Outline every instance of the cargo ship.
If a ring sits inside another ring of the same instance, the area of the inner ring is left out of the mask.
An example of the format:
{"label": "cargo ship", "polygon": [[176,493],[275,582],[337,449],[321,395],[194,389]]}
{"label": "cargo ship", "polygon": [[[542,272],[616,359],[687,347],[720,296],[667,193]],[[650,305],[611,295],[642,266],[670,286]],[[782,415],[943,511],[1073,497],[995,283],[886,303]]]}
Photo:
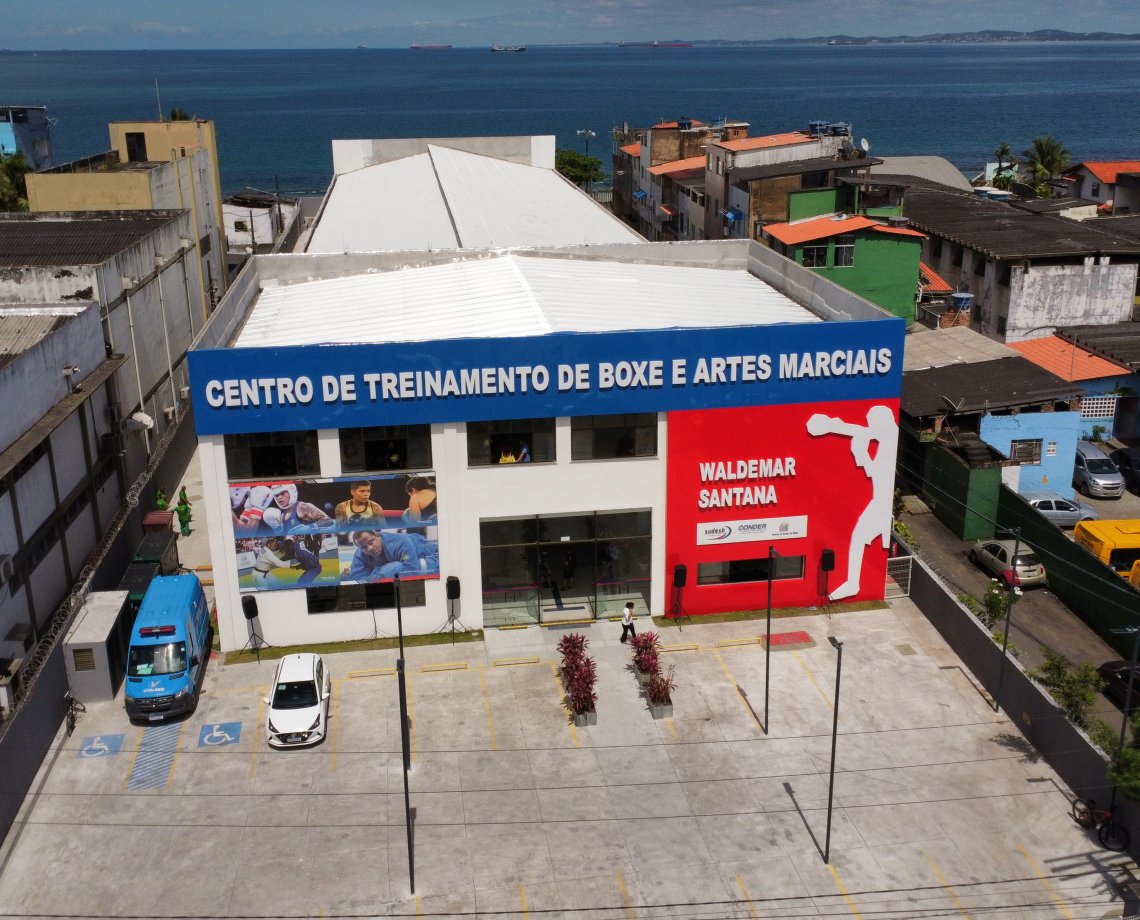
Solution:
{"label": "cargo ship", "polygon": [[443,50],[452,48],[452,44],[427,44],[413,43],[410,49],[417,50]]}
{"label": "cargo ship", "polygon": [[497,44],[492,46],[491,51],[496,53],[503,52],[520,53],[526,51],[526,46],[501,46]]}

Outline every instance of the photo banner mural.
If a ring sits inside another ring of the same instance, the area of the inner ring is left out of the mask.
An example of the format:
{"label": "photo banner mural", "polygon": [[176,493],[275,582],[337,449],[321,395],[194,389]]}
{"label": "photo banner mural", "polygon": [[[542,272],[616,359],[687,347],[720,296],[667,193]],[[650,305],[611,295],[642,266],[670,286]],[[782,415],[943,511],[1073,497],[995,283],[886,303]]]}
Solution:
{"label": "photo banner mural", "polygon": [[234,482],[229,485],[237,571],[240,591],[258,591],[373,583],[392,581],[397,574],[403,580],[439,579],[438,514],[435,472],[411,472],[332,479],[285,479],[255,482]]}

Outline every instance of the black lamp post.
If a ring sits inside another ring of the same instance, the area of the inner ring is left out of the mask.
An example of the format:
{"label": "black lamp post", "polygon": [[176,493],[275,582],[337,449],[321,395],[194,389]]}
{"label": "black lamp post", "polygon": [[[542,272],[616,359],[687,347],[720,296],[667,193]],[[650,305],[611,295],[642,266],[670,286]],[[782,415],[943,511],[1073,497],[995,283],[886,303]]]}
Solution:
{"label": "black lamp post", "polygon": [[830,765],[826,834],[825,839],[824,858],[825,864],[830,864],[830,846],[833,806],[833,795],[835,771],[837,731],[840,695],[840,685],[842,669],[843,642],[830,635],[829,641],[837,651],[837,659],[833,711],[832,743]]}
{"label": "black lamp post", "polygon": [[401,728],[404,797],[409,869],[410,892],[415,894],[414,877],[414,851],[412,817],[408,774],[410,767],[410,721],[408,716],[402,622],[401,583],[398,573],[393,582],[396,604],[399,644],[399,657],[397,663],[397,671]]}
{"label": "black lamp post", "polygon": [[771,640],[772,596],[774,567],[777,554],[773,546],[769,545],[768,552],[767,585],[766,641],[765,646],[765,683],[764,706],[764,735],[769,734],[770,653]]}

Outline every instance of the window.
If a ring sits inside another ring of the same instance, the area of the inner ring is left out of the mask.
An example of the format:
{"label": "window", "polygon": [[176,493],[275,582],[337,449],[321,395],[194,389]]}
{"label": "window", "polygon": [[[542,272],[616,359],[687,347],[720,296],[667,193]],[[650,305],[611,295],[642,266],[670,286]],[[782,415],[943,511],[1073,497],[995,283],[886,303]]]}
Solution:
{"label": "window", "polygon": [[723,160],[718,156],[715,161],[715,170],[717,175],[723,175]]}
{"label": "window", "polygon": [[593,460],[629,457],[652,457],[657,455],[657,415],[652,412],[639,414],[577,417],[571,419],[572,461]]}
{"label": "window", "polygon": [[407,469],[432,469],[431,425],[408,425],[342,429],[339,434],[342,469],[344,473]]}
{"label": "window", "polygon": [[1041,460],[1042,439],[1026,439],[1024,440],[1012,440],[1010,450],[1010,459],[1017,460],[1024,464],[1039,464]]}
{"label": "window", "polygon": [[942,239],[938,237],[934,237],[931,242],[930,250],[931,258],[934,259],[941,257],[943,243]]}
{"label": "window", "polygon": [[[758,558],[720,562],[702,563],[698,564],[697,585],[716,585],[763,581],[768,581],[768,556]],[[803,578],[804,564],[804,557],[779,555],[775,559],[772,574],[773,581]]]}
{"label": "window", "polygon": [[141,132],[126,132],[125,137],[127,152],[127,160],[130,162],[144,162],[148,161],[145,134]]}
{"label": "window", "polygon": [[963,259],[964,249],[960,246],[955,245],[954,250],[954,255],[951,263],[956,267],[961,267],[963,264]]}
{"label": "window", "polygon": [[854,265],[854,258],[855,238],[854,234],[842,234],[836,238],[835,251],[835,267],[850,267]]}
{"label": "window", "polygon": [[1046,457],[1055,457],[1057,454],[1057,442],[1047,442],[1046,447]]}
{"label": "window", "polygon": [[975,275],[984,277],[986,269],[986,263],[984,258],[981,253],[973,253],[972,260],[972,268]]}
{"label": "window", "polygon": [[1093,181],[1091,187],[1090,193],[1093,198],[1098,197],[1101,192],[1101,184],[1097,181]]}
{"label": "window", "polygon": [[1011,278],[1011,266],[1007,265],[1003,266],[999,276],[999,284],[1008,287],[1010,286]]}
{"label": "window", "polygon": [[[388,582],[368,585],[347,585],[310,588],[305,591],[309,615],[371,609],[395,609],[394,583]],[[402,581],[401,586],[401,607],[421,607],[426,605],[425,581]]]}
{"label": "window", "polygon": [[228,476],[230,480],[293,476],[320,475],[320,467],[316,431],[299,432],[280,432],[225,436],[225,450]]}
{"label": "window", "polygon": [[468,453],[469,466],[495,465],[501,463],[532,462],[552,462],[556,460],[555,451],[554,418],[543,418],[469,423],[467,427]]}
{"label": "window", "polygon": [[804,246],[802,249],[803,259],[802,264],[806,267],[826,267],[827,261],[827,245],[820,245]]}

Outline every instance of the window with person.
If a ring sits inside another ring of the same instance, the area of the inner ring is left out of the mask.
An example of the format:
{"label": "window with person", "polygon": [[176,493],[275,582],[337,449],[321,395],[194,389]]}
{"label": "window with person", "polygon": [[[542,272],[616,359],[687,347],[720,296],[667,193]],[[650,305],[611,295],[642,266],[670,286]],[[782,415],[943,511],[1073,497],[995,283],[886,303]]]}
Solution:
{"label": "window with person", "polygon": [[320,476],[320,465],[316,431],[299,431],[225,435],[224,442],[228,477],[231,481],[246,479],[261,479],[273,477],[308,476]]}
{"label": "window with person", "polygon": [[431,425],[405,425],[341,429],[339,433],[342,472],[347,473],[410,469],[430,469],[432,465]]}
{"label": "window with person", "polygon": [[572,417],[571,422],[571,448],[573,461],[610,459],[634,457],[652,457],[657,455],[657,413],[639,413],[633,414]]}
{"label": "window with person", "polygon": [[541,418],[467,423],[468,459],[469,466],[477,466],[539,462],[552,462],[556,461],[555,438],[555,420],[551,418]]}

